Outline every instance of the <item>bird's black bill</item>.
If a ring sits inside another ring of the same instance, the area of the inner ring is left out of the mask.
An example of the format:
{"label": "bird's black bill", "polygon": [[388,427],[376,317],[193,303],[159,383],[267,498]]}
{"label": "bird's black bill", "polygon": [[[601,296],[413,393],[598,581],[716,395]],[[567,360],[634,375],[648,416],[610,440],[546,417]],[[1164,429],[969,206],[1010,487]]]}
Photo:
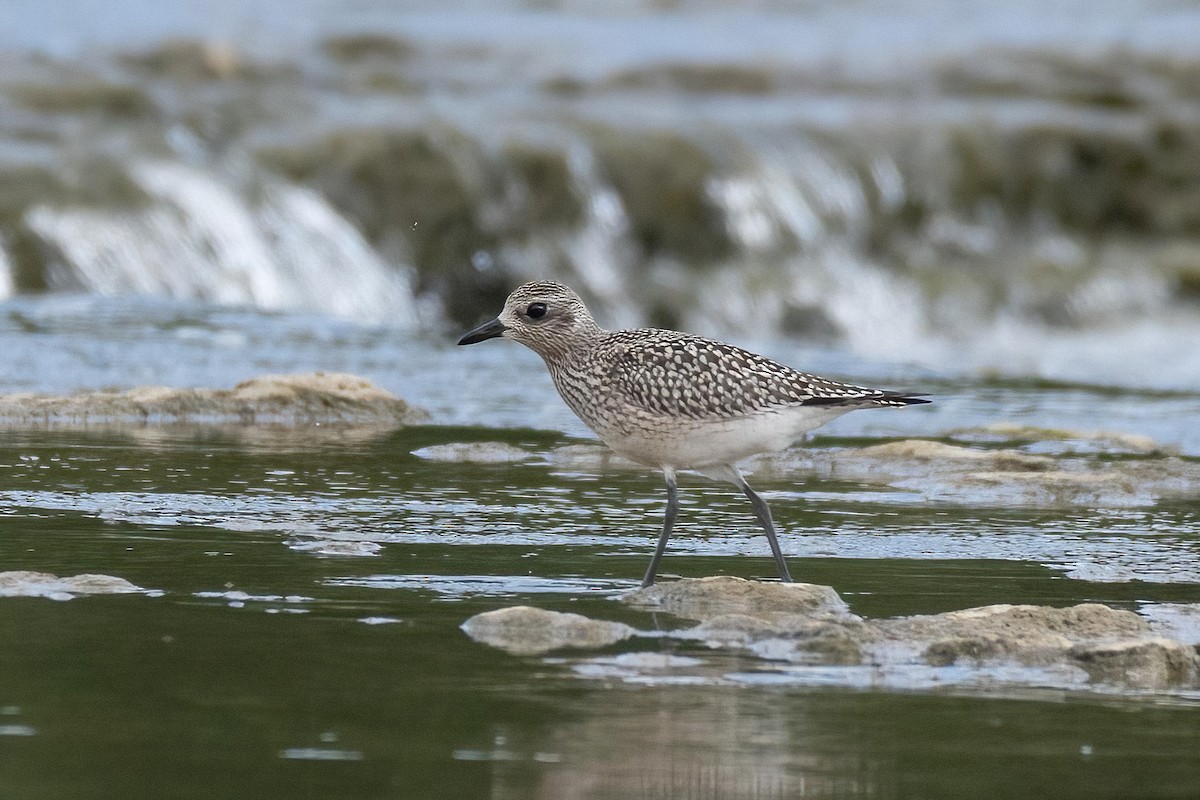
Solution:
{"label": "bird's black bill", "polygon": [[458,345],[467,345],[477,343],[489,339],[501,336],[507,328],[499,319],[494,319],[468,332],[458,341]]}

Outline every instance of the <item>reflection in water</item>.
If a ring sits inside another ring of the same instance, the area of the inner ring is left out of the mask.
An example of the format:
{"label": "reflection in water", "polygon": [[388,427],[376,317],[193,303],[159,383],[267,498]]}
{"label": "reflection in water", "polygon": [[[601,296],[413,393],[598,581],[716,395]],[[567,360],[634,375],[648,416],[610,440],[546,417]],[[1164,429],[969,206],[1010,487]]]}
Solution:
{"label": "reflection in water", "polygon": [[592,593],[611,595],[637,586],[634,580],[614,580],[579,578],[554,578],[526,575],[426,575],[370,575],[358,577],[330,577],[324,583],[329,586],[350,586],[386,590],[419,590],[431,592],[449,599],[485,596],[507,597],[544,594],[578,595]]}
{"label": "reflection in water", "polygon": [[[1114,701],[1107,705],[1073,702],[1054,692],[1028,692],[1024,696],[992,701],[935,693],[805,692],[711,685],[702,687],[604,687],[555,705],[551,721],[542,730],[516,719],[492,725],[489,745],[456,751],[457,760],[491,761],[489,797],[502,799],[579,800],[773,800],[822,797],[901,798],[1041,797],[1051,785],[1059,798],[1136,797],[1192,795],[1196,782],[1194,707]],[[1153,752],[1143,745],[1155,740]]]}
{"label": "reflection in water", "polygon": [[[606,692],[580,718],[554,726],[532,739],[522,740],[522,731],[511,726],[497,725],[494,749],[473,752],[473,757],[494,760],[492,798],[538,797],[547,800],[574,800],[578,798],[669,798],[673,800],[760,800],[836,795],[874,796],[875,780],[853,752],[841,756],[825,742],[810,745],[823,735],[809,721],[798,704],[777,702],[783,697],[731,687],[646,688],[636,692],[615,688]],[[536,791],[529,793],[529,764],[541,764]]]}

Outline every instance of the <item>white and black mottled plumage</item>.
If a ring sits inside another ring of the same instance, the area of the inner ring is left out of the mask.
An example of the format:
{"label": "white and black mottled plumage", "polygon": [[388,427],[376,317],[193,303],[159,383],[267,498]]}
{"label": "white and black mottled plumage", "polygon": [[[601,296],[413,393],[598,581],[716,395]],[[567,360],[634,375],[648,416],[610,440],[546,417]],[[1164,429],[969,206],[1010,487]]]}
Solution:
{"label": "white and black mottled plumage", "polygon": [[469,344],[498,336],[520,341],[542,357],[564,402],[611,448],[630,459],[663,470],[669,489],[668,516],[645,585],[651,584],[677,508],[675,470],[691,469],[734,483],[750,498],[771,543],[783,579],[790,580],[774,534],[769,509],[745,482],[736,464],[749,455],[786,448],[817,427],[850,410],[873,407],[896,407],[929,402],[917,396],[857,386],[805,373],[737,347],[690,334],[658,329],[607,331],[598,326],[579,297],[564,285],[547,281],[524,284],[512,292],[498,318],[466,334],[458,343]]}

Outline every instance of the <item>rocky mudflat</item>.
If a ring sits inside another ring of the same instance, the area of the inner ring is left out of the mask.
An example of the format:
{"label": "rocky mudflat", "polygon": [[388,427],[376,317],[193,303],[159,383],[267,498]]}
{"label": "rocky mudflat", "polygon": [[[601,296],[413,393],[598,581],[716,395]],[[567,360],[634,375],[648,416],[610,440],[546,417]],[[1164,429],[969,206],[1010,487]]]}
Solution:
{"label": "rocky mudflat", "polygon": [[[729,576],[666,582],[620,596],[621,603],[654,614],[642,631],[627,624],[526,607],[499,609],[474,616],[462,628],[474,640],[518,655],[538,655],[566,649],[610,648],[620,642],[637,643],[633,653],[646,650],[649,639],[695,642],[702,648],[672,662],[671,681],[728,683],[741,681],[904,688],[966,687],[1000,691],[1012,687],[1038,687],[1122,693],[1168,692],[1195,695],[1200,689],[1200,643],[1173,637],[1178,633],[1134,612],[1092,603],[1061,608],[1032,605],[995,605],[936,614],[880,619],[861,618],[828,586],[755,582]],[[580,675],[645,681],[664,672],[660,659],[608,654],[597,658],[557,659],[572,666]],[[703,652],[735,651],[756,657],[753,667],[729,671],[727,659],[704,658]]]}
{"label": "rocky mudflat", "polygon": [[91,573],[60,577],[49,573],[21,570],[0,572],[0,597],[39,597],[57,600],[69,600],[84,595],[121,594],[160,594],[137,586],[122,578],[108,575]]}

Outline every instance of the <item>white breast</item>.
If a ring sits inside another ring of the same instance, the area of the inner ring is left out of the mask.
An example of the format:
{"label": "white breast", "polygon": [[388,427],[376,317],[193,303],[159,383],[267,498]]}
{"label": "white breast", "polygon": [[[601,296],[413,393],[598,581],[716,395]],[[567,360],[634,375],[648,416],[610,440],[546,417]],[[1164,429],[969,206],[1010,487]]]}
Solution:
{"label": "white breast", "polygon": [[812,407],[795,406],[771,411],[765,411],[734,418],[706,421],[674,419],[638,420],[636,425],[627,425],[620,429],[595,430],[601,439],[616,452],[637,462],[656,467],[670,467],[679,469],[700,468],[712,465],[733,464],[754,454],[785,449],[811,431],[850,409],[824,406]]}

